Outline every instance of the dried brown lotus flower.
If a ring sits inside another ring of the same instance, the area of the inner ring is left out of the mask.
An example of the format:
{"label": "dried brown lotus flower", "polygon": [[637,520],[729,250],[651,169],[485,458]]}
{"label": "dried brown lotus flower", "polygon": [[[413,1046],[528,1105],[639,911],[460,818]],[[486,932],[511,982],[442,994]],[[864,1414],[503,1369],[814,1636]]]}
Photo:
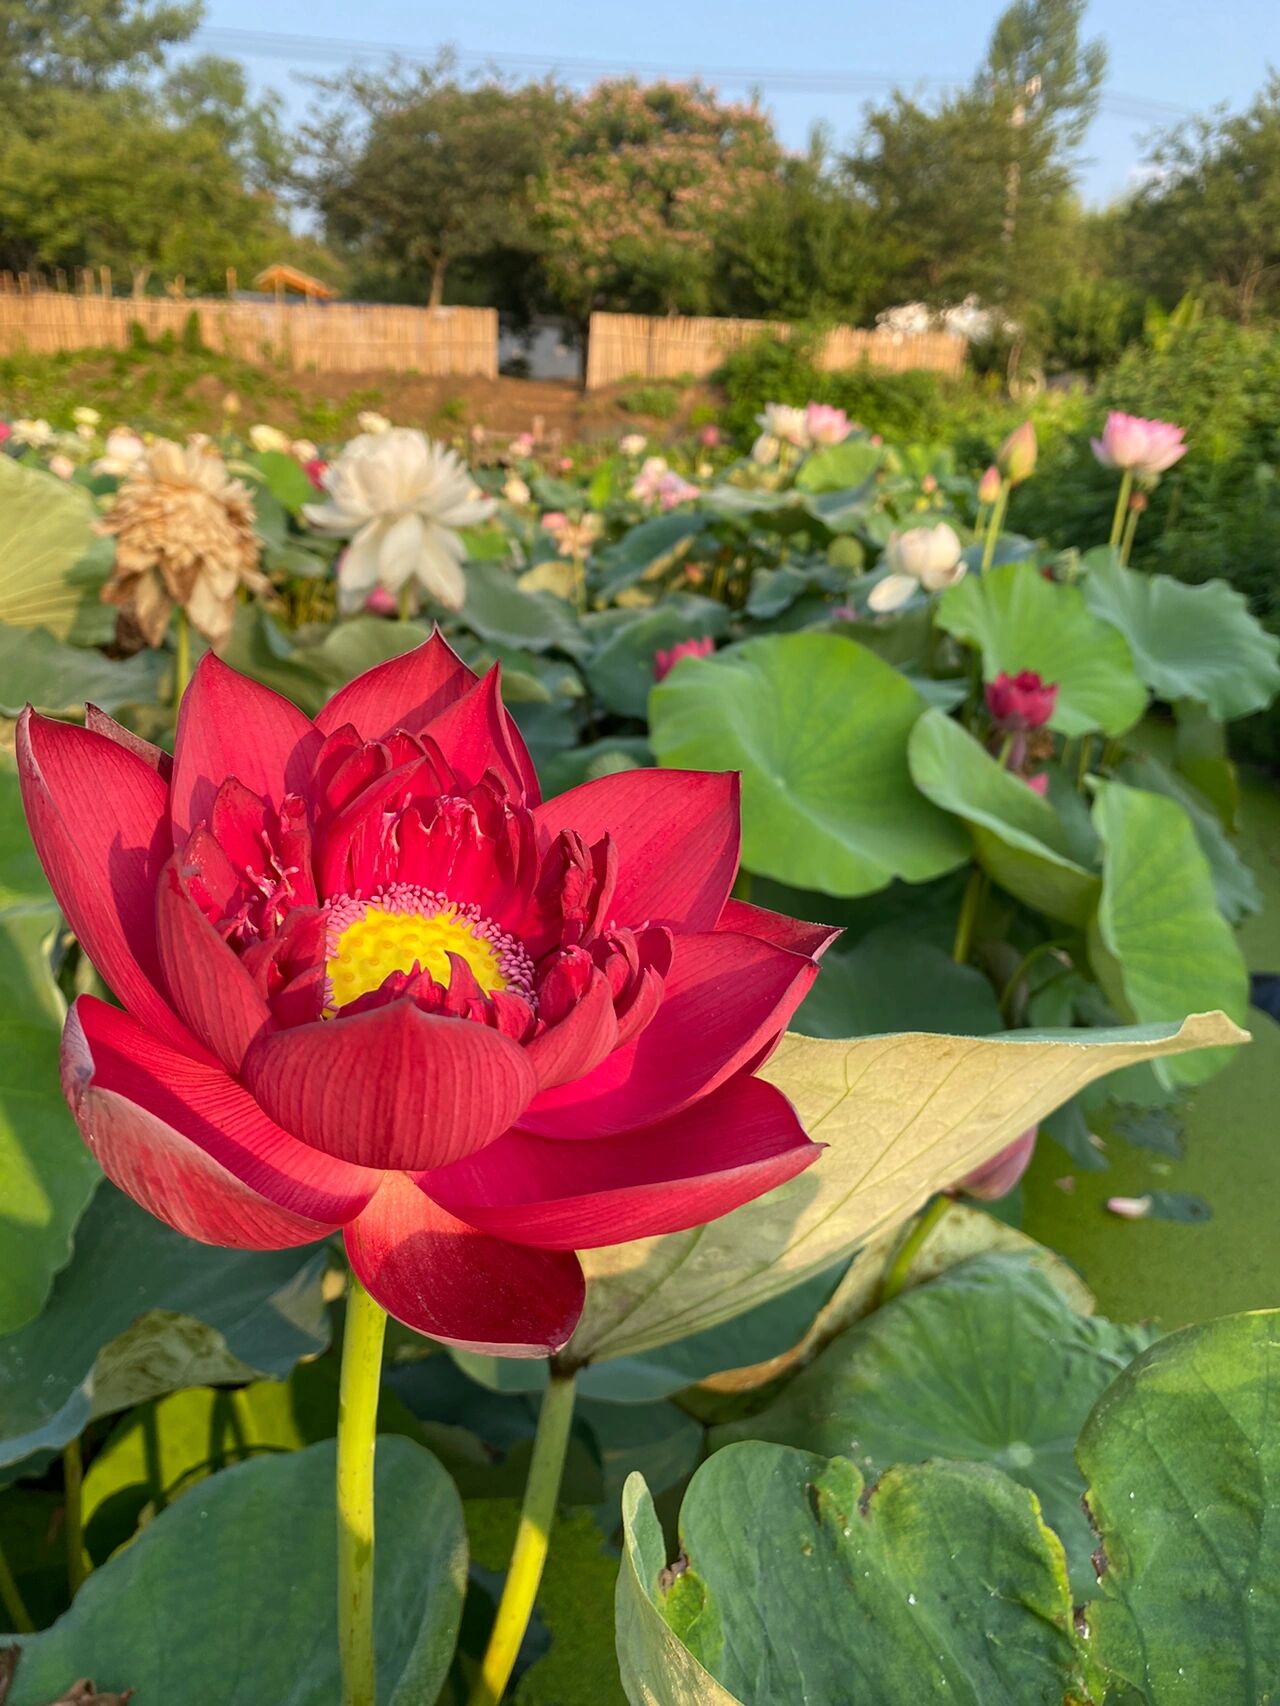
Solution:
{"label": "dried brown lotus flower", "polygon": [[132,629],[151,647],[162,645],[174,606],[184,607],[191,624],[216,647],[227,638],[233,625],[237,590],[243,584],[258,593],[270,584],[258,569],[259,549],[251,494],[243,483],[230,477],[221,457],[214,448],[193,441],[184,446],[165,439],[152,444],[119,488],[111,508],[98,523],[99,532],[117,537],[117,552],[111,576],[101,593],[104,600],[121,608],[122,639]]}

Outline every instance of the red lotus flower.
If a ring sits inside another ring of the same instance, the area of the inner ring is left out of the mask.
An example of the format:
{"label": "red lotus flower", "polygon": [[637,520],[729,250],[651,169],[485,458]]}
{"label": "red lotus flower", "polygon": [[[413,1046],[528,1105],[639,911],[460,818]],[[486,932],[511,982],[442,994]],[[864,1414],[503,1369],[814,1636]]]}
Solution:
{"label": "red lotus flower", "polygon": [[653,675],[655,682],[661,682],[682,658],[689,657],[702,658],[712,655],[715,649],[715,642],[712,636],[707,635],[677,642],[670,648],[660,649],[655,653],[653,663]]}
{"label": "red lotus flower", "polygon": [[1058,694],[1058,685],[1045,683],[1036,671],[1024,670],[1013,676],[1003,672],[985,688],[985,698],[988,711],[998,728],[1005,732],[1024,732],[1042,727],[1052,717]]}
{"label": "red lotus flower", "polygon": [[72,929],[126,1010],[83,995],[68,1016],[63,1045],[64,1090],[86,1140],[110,1178],[156,1216],[200,1241],[255,1249],[305,1244],[343,1227],[350,1263],[370,1293],[402,1322],[445,1341],[507,1354],[542,1354],[566,1342],[582,1309],[584,1281],[574,1250],[678,1230],[714,1218],[799,1173],[817,1154],[781,1093],[753,1076],[808,989],[831,934],[729,899],[739,853],[737,777],[650,769],[601,778],[542,804],[529,754],[501,704],[496,670],[479,682],[439,637],[341,689],[313,723],[285,700],[206,655],[182,701],[173,761],[90,707],[84,729],[25,712],[18,735],[23,796],[38,853]]}

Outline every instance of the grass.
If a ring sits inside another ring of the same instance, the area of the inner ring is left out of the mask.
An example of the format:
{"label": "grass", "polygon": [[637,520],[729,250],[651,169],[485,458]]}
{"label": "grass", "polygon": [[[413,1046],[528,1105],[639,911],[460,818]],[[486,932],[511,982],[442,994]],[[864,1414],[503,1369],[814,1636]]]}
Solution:
{"label": "grass", "polygon": [[[1101,1312],[1123,1319],[1151,1318],[1168,1328],[1280,1302],[1280,1243],[1275,1234],[1275,1204],[1280,1198],[1280,1143],[1277,1139],[1276,1097],[1280,1079],[1280,1024],[1254,1009],[1248,1024],[1254,1039],[1222,1073],[1198,1090],[1183,1110],[1185,1157],[1174,1164],[1120,1142],[1109,1146],[1109,1171],[1075,1175],[1074,1192],[1065,1195],[1053,1181],[1073,1171],[1060,1150],[1043,1140],[1024,1182],[1024,1230],[1065,1255],[1081,1271],[1098,1298]],[[1252,971],[1280,970],[1280,794],[1266,777],[1245,774],[1240,852],[1256,871],[1263,894],[1263,911],[1247,921],[1241,932],[1242,945]],[[1112,1195],[1141,1196],[1150,1188],[1193,1192],[1208,1200],[1214,1215],[1206,1225],[1186,1225],[1154,1220],[1129,1222],[1109,1214],[1104,1203]]]}

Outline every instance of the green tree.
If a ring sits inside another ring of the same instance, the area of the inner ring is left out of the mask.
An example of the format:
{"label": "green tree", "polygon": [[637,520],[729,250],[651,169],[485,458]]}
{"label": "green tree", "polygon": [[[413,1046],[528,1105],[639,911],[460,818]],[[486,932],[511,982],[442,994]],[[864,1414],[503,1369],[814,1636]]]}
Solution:
{"label": "green tree", "polygon": [[1151,151],[1151,179],[1131,202],[1123,217],[1123,240],[1129,276],[1169,307],[1188,291],[1200,292],[1215,306],[1246,324],[1259,313],[1280,308],[1280,74],[1272,73],[1248,109],[1234,116],[1221,112],[1199,117],[1161,137]]}
{"label": "green tree", "polygon": [[1020,314],[1051,283],[1061,263],[1060,237],[1070,212],[1075,149],[1094,111],[1105,67],[1102,43],[1083,43],[1080,30],[1085,0],[1016,0],[997,21],[984,62],[969,85],[930,107],[897,91],[886,106],[869,110],[863,137],[847,166],[873,207],[873,232],[896,257],[895,293],[941,304],[973,293]]}
{"label": "green tree", "polygon": [[754,105],[722,102],[702,84],[658,83],[642,86],[634,80],[605,81],[565,108],[550,163],[536,190],[535,215],[546,242],[545,270],[555,299],[583,326],[593,309],[609,307],[640,312],[704,312],[711,301],[716,235],[739,208],[766,187],[779,171],[784,156],[766,116]]}
{"label": "green tree", "polygon": [[188,39],[198,25],[202,9],[200,0],[0,0],[0,92],[7,103],[24,93],[50,88],[102,89],[161,66],[166,49]]}
{"label": "green tree", "polygon": [[338,102],[313,115],[305,138],[309,157],[308,192],[330,240],[347,250],[355,264],[391,272],[436,307],[441,304],[450,268],[504,249],[518,252],[534,245],[528,214],[528,190],[542,167],[559,97],[550,84],[515,89],[492,79],[469,85],[457,80],[446,57],[433,67],[374,75],[356,72],[321,85]]}

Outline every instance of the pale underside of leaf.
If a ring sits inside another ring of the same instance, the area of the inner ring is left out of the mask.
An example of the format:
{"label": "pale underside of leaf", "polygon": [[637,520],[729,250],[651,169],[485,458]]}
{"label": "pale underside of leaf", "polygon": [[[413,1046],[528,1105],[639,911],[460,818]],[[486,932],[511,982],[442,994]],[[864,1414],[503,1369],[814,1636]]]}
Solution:
{"label": "pale underside of leaf", "polygon": [[586,1310],[568,1355],[591,1361],[642,1352],[710,1328],[780,1293],[897,1227],[932,1195],[983,1163],[1094,1079],[1138,1061],[1246,1041],[1248,1036],[1221,1013],[1193,1015],[1180,1024],[1084,1031],[1031,1033],[999,1039],[913,1033],[838,1041],[788,1034],[760,1074],[790,1096],[809,1135],[829,1148],[806,1172],[768,1195],[703,1228],[586,1252],[582,1259],[589,1283]]}

